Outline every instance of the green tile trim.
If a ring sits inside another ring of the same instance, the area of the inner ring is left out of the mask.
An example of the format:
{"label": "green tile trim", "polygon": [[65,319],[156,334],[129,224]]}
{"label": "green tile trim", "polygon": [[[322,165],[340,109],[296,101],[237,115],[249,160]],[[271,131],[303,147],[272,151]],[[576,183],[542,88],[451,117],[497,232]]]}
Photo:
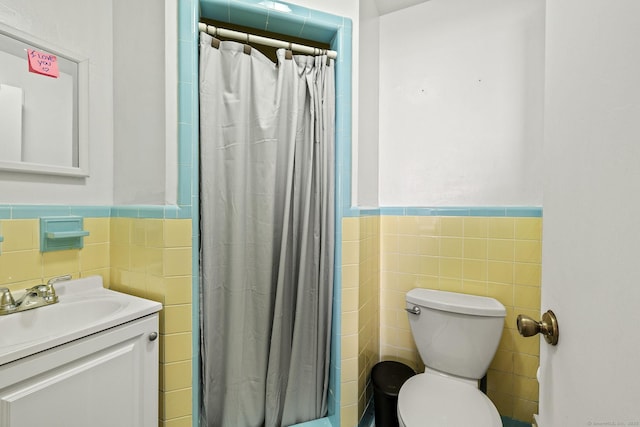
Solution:
{"label": "green tile trim", "polygon": [[533,424],[517,420],[512,419],[508,417],[502,416],[501,419],[502,419],[503,427],[531,427],[532,425]]}
{"label": "green tile trim", "polygon": [[[102,218],[107,217],[152,218],[180,219],[193,218],[193,208],[190,204],[185,206],[169,205],[92,206],[66,205],[0,205],[0,219],[34,219],[43,216],[63,216],[76,215],[86,217]],[[543,207],[490,207],[397,207],[363,208],[352,207],[345,210],[343,217],[380,216],[460,216],[483,217],[543,217]],[[193,206],[198,206],[193,201]]]}
{"label": "green tile trim", "polygon": [[100,218],[111,217],[111,206],[69,206],[71,215],[76,215],[85,217]]}
{"label": "green tile trim", "polygon": [[67,216],[71,215],[71,210],[69,206],[55,206],[33,205],[15,205],[11,207],[11,219],[31,219],[38,218],[42,216]]}
{"label": "green tile trim", "polygon": [[539,218],[543,216],[543,207],[529,207],[525,206],[521,207],[504,207],[480,206],[478,207],[383,207],[379,208],[380,216],[457,216],[480,217],[530,217]]}
{"label": "green tile trim", "polygon": [[116,206],[112,208],[111,217],[140,218],[171,219],[181,218],[184,219],[192,219],[192,211],[191,206],[155,206],[141,205],[139,206]]}
{"label": "green tile trim", "polygon": [[78,216],[94,218],[124,217],[131,218],[191,219],[193,210],[191,206],[177,206],[173,205],[161,206],[144,205],[126,206],[85,206],[71,205],[67,206],[63,205],[0,205],[0,219],[35,219],[48,216]]}

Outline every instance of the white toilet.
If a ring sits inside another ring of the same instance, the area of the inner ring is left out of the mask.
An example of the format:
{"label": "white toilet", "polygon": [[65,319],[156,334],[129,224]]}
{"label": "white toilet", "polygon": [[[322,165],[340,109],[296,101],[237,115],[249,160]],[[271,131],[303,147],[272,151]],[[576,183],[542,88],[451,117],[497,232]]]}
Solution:
{"label": "white toilet", "polygon": [[412,377],[405,382],[399,391],[397,408],[399,425],[403,427],[497,427],[503,426],[498,411],[490,400],[478,387],[478,382],[485,374],[498,346],[506,313],[504,305],[492,298],[424,289],[413,289],[406,294],[406,307],[414,340],[425,366],[425,372]]}

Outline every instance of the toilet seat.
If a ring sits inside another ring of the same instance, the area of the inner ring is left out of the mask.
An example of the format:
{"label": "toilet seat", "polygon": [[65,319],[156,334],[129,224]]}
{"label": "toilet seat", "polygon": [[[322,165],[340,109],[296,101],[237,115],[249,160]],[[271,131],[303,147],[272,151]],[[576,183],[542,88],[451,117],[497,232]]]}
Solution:
{"label": "toilet seat", "polygon": [[471,385],[455,379],[435,374],[424,373],[412,377],[406,381],[400,390],[398,397],[398,416],[400,423],[406,427],[466,427],[470,426],[487,427],[499,427],[503,425],[497,410],[489,398],[477,388]]}

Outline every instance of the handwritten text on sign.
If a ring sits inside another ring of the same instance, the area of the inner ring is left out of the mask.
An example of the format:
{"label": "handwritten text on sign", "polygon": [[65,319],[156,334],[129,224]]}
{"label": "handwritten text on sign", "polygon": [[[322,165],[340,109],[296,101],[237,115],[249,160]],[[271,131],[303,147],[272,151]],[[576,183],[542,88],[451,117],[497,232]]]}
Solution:
{"label": "handwritten text on sign", "polygon": [[55,78],[59,78],[59,70],[56,56],[48,53],[36,51],[36,50],[27,49],[29,68],[30,72],[39,74]]}

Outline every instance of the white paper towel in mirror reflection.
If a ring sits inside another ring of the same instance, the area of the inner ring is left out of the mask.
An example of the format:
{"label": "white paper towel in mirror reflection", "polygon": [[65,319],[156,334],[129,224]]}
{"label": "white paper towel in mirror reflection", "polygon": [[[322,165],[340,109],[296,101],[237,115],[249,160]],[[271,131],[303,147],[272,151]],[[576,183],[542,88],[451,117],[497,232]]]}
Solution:
{"label": "white paper towel in mirror reflection", "polygon": [[22,158],[21,152],[22,144],[22,126],[23,92],[22,88],[15,87],[3,84],[0,84],[0,160],[20,162]]}

